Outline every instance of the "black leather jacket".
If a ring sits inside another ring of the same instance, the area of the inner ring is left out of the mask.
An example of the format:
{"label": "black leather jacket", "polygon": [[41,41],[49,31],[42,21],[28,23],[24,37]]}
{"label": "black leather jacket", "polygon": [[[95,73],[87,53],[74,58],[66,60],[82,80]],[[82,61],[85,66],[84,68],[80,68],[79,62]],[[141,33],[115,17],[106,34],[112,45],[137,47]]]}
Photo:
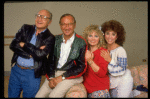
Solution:
{"label": "black leather jacket", "polygon": [[[34,65],[35,69],[34,68],[35,77],[40,77],[40,76],[45,74],[46,72],[47,60],[47,56],[49,53],[53,53],[54,51],[55,38],[53,34],[47,29],[45,32],[41,33],[38,35],[37,36],[36,44],[34,45],[30,43],[30,41],[32,37],[32,36],[35,32],[35,25],[30,25],[24,24],[21,28],[16,34],[15,39],[14,38],[10,45],[10,49],[14,52],[14,54],[11,61],[11,67],[17,60],[18,56],[22,56],[21,57],[29,59],[31,54],[32,58],[33,56],[34,61]],[[25,43],[23,49],[19,44],[20,42],[24,42]],[[45,46],[43,45],[47,46],[42,50],[40,48],[41,46]]]}

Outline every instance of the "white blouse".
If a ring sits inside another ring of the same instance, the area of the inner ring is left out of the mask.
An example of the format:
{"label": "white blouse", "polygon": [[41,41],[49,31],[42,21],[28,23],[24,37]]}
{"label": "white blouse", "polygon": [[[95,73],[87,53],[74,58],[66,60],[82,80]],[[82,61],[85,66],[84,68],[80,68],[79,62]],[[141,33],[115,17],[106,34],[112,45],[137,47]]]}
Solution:
{"label": "white blouse", "polygon": [[110,88],[114,88],[117,87],[118,83],[119,83],[121,78],[119,77],[121,77],[125,74],[127,65],[127,56],[126,52],[124,48],[120,46],[121,47],[117,47],[116,49],[110,51],[110,54],[112,59],[110,63],[108,65],[108,69],[110,76],[109,74],[110,80]]}

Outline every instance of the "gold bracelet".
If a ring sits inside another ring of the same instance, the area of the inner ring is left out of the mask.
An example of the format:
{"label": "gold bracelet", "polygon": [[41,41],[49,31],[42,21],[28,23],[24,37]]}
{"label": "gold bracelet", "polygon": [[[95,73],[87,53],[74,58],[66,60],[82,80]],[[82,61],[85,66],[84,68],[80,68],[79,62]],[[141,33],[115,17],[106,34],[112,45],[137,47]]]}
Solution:
{"label": "gold bracelet", "polygon": [[88,63],[90,65],[94,62],[91,60],[89,60]]}

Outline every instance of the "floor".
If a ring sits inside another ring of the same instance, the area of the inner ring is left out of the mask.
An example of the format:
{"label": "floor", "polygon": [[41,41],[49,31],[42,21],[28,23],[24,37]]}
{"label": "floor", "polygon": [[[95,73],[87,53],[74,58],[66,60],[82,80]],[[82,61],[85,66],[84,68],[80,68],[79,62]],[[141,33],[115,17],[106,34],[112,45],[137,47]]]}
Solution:
{"label": "floor", "polygon": [[[4,97],[7,98],[8,98],[8,88],[9,80],[9,76],[4,76]],[[42,76],[41,81],[40,88],[41,86],[44,82],[46,77],[44,76]],[[22,98],[22,91],[20,97]]]}

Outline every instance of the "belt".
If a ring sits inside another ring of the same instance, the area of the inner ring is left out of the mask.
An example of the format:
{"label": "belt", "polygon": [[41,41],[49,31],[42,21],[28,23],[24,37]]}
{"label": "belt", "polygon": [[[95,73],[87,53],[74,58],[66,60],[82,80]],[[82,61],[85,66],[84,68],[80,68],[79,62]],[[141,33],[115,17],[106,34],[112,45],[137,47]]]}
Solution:
{"label": "belt", "polygon": [[33,65],[32,67],[24,67],[17,64],[17,66],[21,68],[22,69],[33,69]]}

